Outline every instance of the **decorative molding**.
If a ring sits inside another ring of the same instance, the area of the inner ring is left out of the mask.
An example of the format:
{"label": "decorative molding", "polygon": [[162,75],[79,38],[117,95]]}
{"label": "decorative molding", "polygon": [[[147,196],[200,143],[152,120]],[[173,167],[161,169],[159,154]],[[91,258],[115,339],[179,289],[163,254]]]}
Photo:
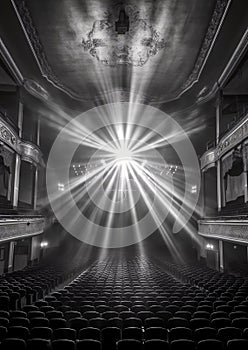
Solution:
{"label": "decorative molding", "polygon": [[[102,19],[93,22],[91,30],[87,33],[86,38],[81,39],[84,50],[104,65],[115,67],[119,65],[129,65],[141,67],[147,63],[150,57],[155,56],[158,52],[166,47],[165,39],[161,38],[161,34],[145,19],[140,17],[141,15],[136,5],[126,4],[121,8],[120,4],[116,4],[105,12]],[[130,24],[124,33],[121,36],[116,30],[116,21],[118,18],[118,12],[122,10],[128,19],[128,22],[130,18]],[[109,37],[110,41],[109,45],[101,38],[104,34],[105,33]],[[137,37],[135,36],[138,31],[139,33],[139,44],[137,41]],[[110,46],[112,50],[108,50]]]}
{"label": "decorative molding", "polygon": [[220,139],[219,143],[215,149],[212,148],[204,153],[201,158],[201,168],[204,172],[210,167],[215,165],[215,162],[228,152],[233,149],[239,144],[243,142],[244,140],[248,139],[248,111],[245,116],[229,131]]}
{"label": "decorative molding", "polygon": [[49,223],[47,219],[43,217],[29,218],[28,217],[22,218],[8,218],[0,218],[0,242],[21,238],[37,235],[42,233],[48,227]]}
{"label": "decorative molding", "polygon": [[[71,97],[78,100],[85,101],[91,100],[91,98],[86,98],[64,84],[54,73],[52,68],[49,63],[44,49],[39,37],[38,32],[34,24],[29,10],[27,5],[26,0],[11,0],[11,1],[21,25],[30,47],[35,58],[42,75],[53,85]],[[169,97],[166,99],[152,97],[150,102],[156,102],[163,103],[179,99],[181,95],[191,88],[199,79],[202,71],[212,50],[232,0],[217,0],[215,8],[207,31],[193,69],[189,76],[182,86]],[[110,95],[115,91],[105,91],[105,95]],[[159,48],[160,44],[158,44],[155,51]],[[85,47],[87,47],[87,41],[85,41]],[[92,54],[96,56],[96,52]],[[131,93],[135,93],[132,90]]]}
{"label": "decorative molding", "polygon": [[215,166],[215,163],[217,159],[216,154],[216,150],[212,148],[212,149],[207,150],[202,156],[200,160],[201,170],[204,171],[208,170],[210,168]]}
{"label": "decorative molding", "polygon": [[47,59],[43,46],[41,42],[36,28],[31,17],[30,13],[25,0],[10,0],[15,10],[20,23],[23,30],[32,52],[35,59],[41,72],[42,76],[46,78],[49,82],[59,89],[67,94],[71,97],[78,100],[87,100],[89,99],[84,99],[73,90],[65,86],[60,80],[54,73]]}
{"label": "decorative molding", "polygon": [[29,79],[25,79],[23,83],[24,88],[32,95],[38,98],[47,102],[49,99],[49,95],[46,89],[37,82],[33,80]]}
{"label": "decorative molding", "polygon": [[233,72],[242,58],[244,53],[246,50],[248,46],[248,28],[247,28],[234,52],[229,61],[227,65],[223,71],[221,75],[217,81],[213,86],[211,90],[207,89],[205,94],[200,94],[198,98],[197,103],[204,103],[208,101],[215,96],[219,89],[223,88]]}
{"label": "decorative molding", "polygon": [[240,122],[231,129],[226,135],[222,137],[217,147],[216,154],[217,152],[217,157],[220,158],[226,153],[237,146],[239,144],[243,141],[248,138],[248,111],[247,114],[242,118]]}
{"label": "decorative molding", "polygon": [[20,71],[10,54],[8,50],[4,44],[0,36],[0,54],[15,80],[18,85],[22,85],[24,79]]}
{"label": "decorative molding", "polygon": [[0,140],[6,144],[11,148],[15,150],[17,150],[17,139],[18,137],[15,131],[13,131],[0,117]]}
{"label": "decorative molding", "polygon": [[197,59],[193,70],[186,82],[182,85],[181,90],[180,96],[195,84],[198,80],[214,45],[223,23],[230,5],[232,0],[217,0],[215,8],[210,23]]}
{"label": "decorative molding", "polygon": [[198,220],[198,234],[206,238],[214,239],[227,240],[242,243],[248,243],[248,219],[235,220],[231,219],[221,220],[211,220],[205,219],[207,220]]}
{"label": "decorative molding", "polygon": [[0,116],[0,142],[7,145],[9,147],[21,156],[22,159],[27,161],[31,163],[36,166],[39,165],[44,167],[44,163],[41,150],[38,146],[28,141],[22,140],[18,135],[16,131]]}
{"label": "decorative molding", "polygon": [[18,145],[19,147],[19,151],[21,155],[21,159],[36,165],[44,166],[44,163],[41,152],[39,148],[39,147],[32,143],[27,141],[20,141]]}

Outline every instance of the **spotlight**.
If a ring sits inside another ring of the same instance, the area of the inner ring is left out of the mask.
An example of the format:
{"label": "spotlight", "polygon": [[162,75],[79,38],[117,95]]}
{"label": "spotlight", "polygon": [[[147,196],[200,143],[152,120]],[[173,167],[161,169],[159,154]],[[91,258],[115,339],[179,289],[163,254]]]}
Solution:
{"label": "spotlight", "polygon": [[191,188],[191,193],[197,193],[197,186],[195,185],[194,184]]}
{"label": "spotlight", "polygon": [[131,150],[129,150],[125,145],[117,150],[115,154],[115,158],[118,163],[118,164],[123,165],[128,163],[132,161],[133,159],[133,154]]}
{"label": "spotlight", "polygon": [[212,244],[207,244],[206,247],[207,250],[214,250],[214,245]]}
{"label": "spotlight", "polygon": [[64,191],[65,189],[65,188],[64,184],[60,183],[58,183],[58,191]]}

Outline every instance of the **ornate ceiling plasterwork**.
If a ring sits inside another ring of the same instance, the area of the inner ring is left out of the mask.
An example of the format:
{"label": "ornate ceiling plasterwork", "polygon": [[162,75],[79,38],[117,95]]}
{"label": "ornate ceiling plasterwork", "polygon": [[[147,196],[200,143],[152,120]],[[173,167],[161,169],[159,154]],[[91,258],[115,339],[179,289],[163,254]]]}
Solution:
{"label": "ornate ceiling plasterwork", "polygon": [[121,10],[120,5],[115,6],[114,9],[105,12],[103,19],[94,21],[91,30],[82,41],[82,44],[85,50],[103,64],[108,65],[113,67],[124,64],[142,67],[150,58],[166,47],[165,39],[161,38],[161,34],[145,19],[141,17],[140,12],[135,5],[127,4],[122,11],[126,14],[128,19],[125,28],[125,23],[123,19],[124,32],[120,34],[116,29],[116,23],[118,23],[118,17]]}
{"label": "ornate ceiling plasterwork", "polygon": [[[49,82],[73,98],[82,101],[91,101],[92,97],[87,97],[74,90],[63,83],[62,79],[55,74],[48,60],[43,46],[27,5],[27,0],[11,0],[35,58],[42,74]],[[122,49],[117,49],[114,44],[114,52],[111,59],[108,55],[102,59],[99,53],[97,41],[95,43],[93,37],[97,26],[102,26],[106,29],[108,25],[100,20],[93,23],[92,31],[87,34],[87,39],[82,39],[82,46],[100,61],[107,65],[117,65],[122,63],[131,64],[142,67],[149,59],[152,55],[156,55],[159,50],[166,48],[166,44],[160,37],[159,33],[148,23],[140,18],[136,24],[148,30],[151,40],[146,42],[148,49],[141,54],[136,49],[136,59],[132,58],[132,50],[127,46],[122,56]],[[230,4],[232,0],[217,0],[210,23],[197,58],[195,62],[193,70],[184,83],[176,90],[163,99],[152,95],[149,101],[163,103],[178,99],[181,95],[193,86],[198,81],[204,66],[211,51]],[[107,91],[103,92],[107,96],[112,96],[115,90]],[[128,95],[136,92],[125,89],[122,90]]]}

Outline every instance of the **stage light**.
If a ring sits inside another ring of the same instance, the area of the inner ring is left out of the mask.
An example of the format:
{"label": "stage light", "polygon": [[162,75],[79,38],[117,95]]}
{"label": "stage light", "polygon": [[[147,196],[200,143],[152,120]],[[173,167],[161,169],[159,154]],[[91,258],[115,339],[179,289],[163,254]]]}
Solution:
{"label": "stage light", "polygon": [[58,191],[62,191],[61,192],[65,190],[65,188],[64,184],[60,183],[58,183]]}
{"label": "stage light", "polygon": [[118,148],[115,153],[115,159],[119,166],[120,165],[126,165],[131,162],[133,161],[133,154],[131,150],[126,146],[121,146],[123,147]]}
{"label": "stage light", "polygon": [[[194,211],[197,204],[200,180],[199,162],[192,145],[183,131],[175,122],[173,118],[150,106],[132,103],[115,103],[100,106],[74,118],[60,133],[53,146],[49,158],[47,169],[47,183],[50,202],[57,218],[64,228],[77,238],[89,244],[109,248],[122,247],[140,242],[159,228],[166,242],[171,239],[166,232],[167,223],[166,218],[170,214],[169,219],[173,223],[172,232],[176,233],[185,228],[192,236],[195,232],[186,226]],[[65,184],[65,193],[54,193],[54,181],[57,177]],[[81,162],[87,161],[80,168],[78,163],[71,164],[72,158],[82,156]],[[182,172],[184,176],[173,179],[176,170]],[[174,162],[180,163],[179,167],[167,162],[173,156]],[[74,169],[74,177],[67,169],[72,165]],[[61,157],[62,146],[66,155]],[[83,167],[85,172],[84,176],[80,175]],[[119,193],[123,195],[119,201]],[[178,209],[178,202],[182,203]],[[62,174],[61,169],[66,169]],[[195,195],[190,195],[192,190]]]}
{"label": "stage light", "polygon": [[191,188],[191,193],[197,193],[197,186],[195,185],[194,184]]}
{"label": "stage light", "polygon": [[214,245],[212,244],[207,244],[206,247],[207,250],[214,250]]}

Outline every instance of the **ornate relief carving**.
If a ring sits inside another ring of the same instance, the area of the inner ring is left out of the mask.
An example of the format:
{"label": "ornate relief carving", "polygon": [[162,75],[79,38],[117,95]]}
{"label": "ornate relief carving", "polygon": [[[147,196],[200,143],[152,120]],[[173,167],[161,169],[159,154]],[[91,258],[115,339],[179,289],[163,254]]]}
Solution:
{"label": "ornate relief carving", "polygon": [[11,148],[16,147],[17,140],[15,135],[7,125],[0,121],[0,140],[1,140],[5,143],[9,145]]}
{"label": "ornate relief carving", "polygon": [[221,139],[217,148],[217,155],[219,158],[224,154],[235,147],[237,145],[245,139],[248,138],[248,112],[245,117],[230,131]]}
{"label": "ornate relief carving", "polygon": [[205,171],[211,167],[215,166],[216,158],[216,153],[215,149],[209,149],[211,150],[207,150],[203,155],[200,160],[201,164],[201,170]]}
{"label": "ornate relief carving", "polygon": [[43,88],[43,86],[35,81],[30,79],[25,79],[23,85],[26,90],[31,94],[36,97],[40,98],[46,101],[49,99],[49,95],[47,91]]}
{"label": "ornate relief carving", "polygon": [[150,57],[155,55],[162,49],[166,48],[166,43],[157,30],[146,20],[140,17],[140,12],[136,6],[131,4],[124,5],[124,10],[130,20],[130,25],[124,34],[119,34],[116,30],[116,21],[117,21],[120,9],[120,5],[116,5],[113,9],[107,11],[101,20],[94,21],[91,31],[86,35],[86,39],[83,38],[82,42],[83,48],[104,65],[115,66],[124,64],[142,67],[148,61]]}
{"label": "ornate relief carving", "polygon": [[40,218],[35,218],[13,219],[5,219],[0,220],[0,241],[8,240],[20,237],[32,236],[38,234],[42,233],[45,229],[47,227],[48,223],[47,219],[39,217]]}
{"label": "ornate relief carving", "polygon": [[248,242],[248,220],[215,220],[217,221],[211,220],[200,220],[198,223],[199,230],[199,234],[206,237],[227,240],[232,240],[242,242]]}
{"label": "ornate relief carving", "polygon": [[194,68],[192,72],[185,83],[181,86],[181,91],[184,91],[191,87],[193,83],[198,81],[200,73],[201,73],[206,57],[208,54],[210,49],[218,27],[225,10],[228,4],[228,0],[217,0],[215,9],[212,17],[206,34],[199,54],[196,61]]}
{"label": "ornate relief carving", "polygon": [[43,160],[41,151],[38,146],[30,142],[25,141],[19,138],[19,137],[15,131],[11,128],[5,120],[0,117],[0,142],[2,141],[3,143],[7,145],[17,153],[25,160],[35,165],[39,164],[40,165],[44,165],[44,161]]}
{"label": "ornate relief carving", "polygon": [[40,165],[44,165],[44,161],[43,161],[40,149],[35,145],[31,143],[22,141],[20,141],[19,145],[19,149],[21,154],[21,158],[31,163],[39,164]]}
{"label": "ornate relief carving", "polygon": [[235,126],[224,136],[223,136],[218,145],[216,149],[212,149],[205,152],[201,158],[201,169],[206,171],[209,166],[214,166],[214,162],[222,157],[224,154],[233,149],[239,144],[243,141],[248,138],[248,112],[243,119]]}
{"label": "ornate relief carving", "polygon": [[[30,44],[42,74],[50,82],[73,98],[80,100],[89,100],[64,84],[54,73],[52,68],[49,63],[45,52],[37,31],[33,22],[25,0],[11,0],[15,8],[24,31]],[[197,59],[192,72],[184,84],[168,98],[164,100],[153,97],[151,100],[154,102],[166,102],[178,99],[182,94],[190,88],[193,84],[197,82],[210,52],[217,32],[224,15],[231,1],[232,0],[217,0],[211,21]],[[140,56],[140,59],[135,60],[135,65],[142,65],[153,55],[159,50],[165,46],[165,42],[159,38],[159,33],[147,24],[143,22],[141,18],[141,25],[147,26],[151,33],[150,37],[153,39],[145,43],[147,44],[149,55]],[[103,61],[106,59],[101,59],[97,51],[98,41],[94,42],[93,33],[89,32],[87,40],[83,40],[83,44],[86,49],[90,51],[91,55],[97,57],[98,61]],[[118,51],[114,50],[112,60],[109,59],[108,62],[103,62],[106,64],[116,63],[122,61],[127,63],[130,61],[128,57],[131,57],[129,47],[127,47],[122,60]],[[103,22],[98,24],[100,26],[108,26],[104,19]],[[106,91],[106,94],[111,94],[111,91]],[[92,29],[94,33],[94,23]]]}

